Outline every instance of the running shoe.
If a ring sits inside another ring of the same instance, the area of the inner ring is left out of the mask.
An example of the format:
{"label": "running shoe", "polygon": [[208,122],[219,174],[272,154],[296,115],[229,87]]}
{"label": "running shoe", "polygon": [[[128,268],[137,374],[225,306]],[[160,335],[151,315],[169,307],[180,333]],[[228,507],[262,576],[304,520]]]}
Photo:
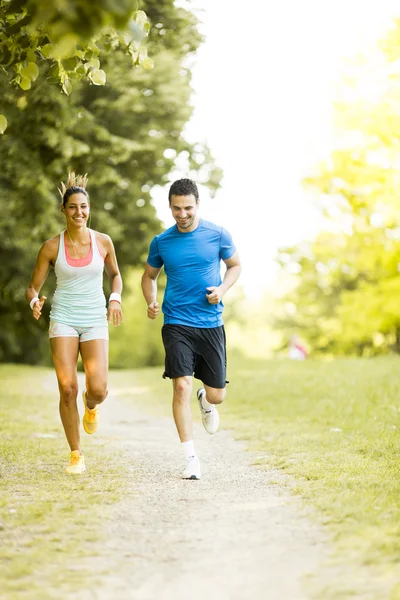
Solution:
{"label": "running shoe", "polygon": [[199,388],[197,391],[197,397],[201,413],[202,421],[203,425],[205,429],[210,435],[215,434],[218,429],[219,423],[219,416],[218,411],[213,404],[210,409],[204,409],[202,403],[202,399],[206,397],[206,392],[204,388]]}
{"label": "running shoe", "polygon": [[91,434],[97,430],[98,426],[99,418],[98,413],[98,409],[97,405],[94,409],[88,409],[86,402],[86,390],[84,390],[82,396],[85,409],[85,413],[83,417],[83,426],[86,433]]}
{"label": "running shoe", "polygon": [[82,455],[79,450],[74,450],[76,451],[71,451],[70,456],[70,463],[68,467],[66,467],[66,472],[73,474],[81,474],[86,470],[83,453]]}
{"label": "running shoe", "polygon": [[201,471],[199,458],[196,456],[188,458],[187,462],[186,467],[182,474],[182,479],[193,480],[199,480],[201,477]]}

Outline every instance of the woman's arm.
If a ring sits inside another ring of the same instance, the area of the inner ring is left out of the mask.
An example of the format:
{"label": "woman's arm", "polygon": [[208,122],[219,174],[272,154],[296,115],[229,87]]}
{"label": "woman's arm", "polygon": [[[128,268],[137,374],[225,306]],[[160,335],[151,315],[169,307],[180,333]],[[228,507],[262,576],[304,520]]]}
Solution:
{"label": "woman's arm", "polygon": [[39,251],[36,262],[29,285],[26,291],[26,298],[30,305],[33,311],[33,317],[37,320],[40,318],[43,305],[46,299],[45,295],[39,298],[40,291],[47,278],[51,264],[54,263],[54,239],[45,242]]}
{"label": "woman's arm", "polygon": [[102,245],[105,249],[105,268],[110,284],[111,293],[108,305],[108,311],[107,318],[109,322],[114,324],[114,326],[119,326],[123,321],[123,315],[121,307],[121,295],[123,287],[122,277],[121,276],[118,265],[114,246],[111,238],[107,235],[102,234]]}

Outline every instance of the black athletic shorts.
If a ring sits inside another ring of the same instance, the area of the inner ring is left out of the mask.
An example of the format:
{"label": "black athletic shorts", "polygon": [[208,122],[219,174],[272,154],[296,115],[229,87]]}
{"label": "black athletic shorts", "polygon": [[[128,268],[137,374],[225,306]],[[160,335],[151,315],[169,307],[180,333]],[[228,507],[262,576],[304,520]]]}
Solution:
{"label": "black athletic shorts", "polygon": [[213,328],[197,328],[179,325],[167,324],[162,327],[162,337],[166,354],[165,359],[165,369],[163,377],[175,378],[185,376],[193,376],[201,380],[204,384],[214,388],[226,388],[226,340],[224,326]]}

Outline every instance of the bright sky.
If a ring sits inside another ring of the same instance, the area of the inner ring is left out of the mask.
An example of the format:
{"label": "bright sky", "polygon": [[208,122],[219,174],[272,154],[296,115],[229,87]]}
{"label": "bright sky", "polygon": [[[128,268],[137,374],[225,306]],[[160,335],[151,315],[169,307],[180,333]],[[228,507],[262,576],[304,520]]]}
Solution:
{"label": "bright sky", "polygon": [[[363,0],[264,0],[205,0],[197,3],[205,9],[200,13],[207,42],[199,50],[193,72],[193,80],[195,113],[186,130],[186,137],[191,141],[207,141],[218,164],[225,171],[222,186],[213,200],[209,198],[206,187],[201,186],[201,216],[222,225],[232,233],[243,262],[242,284],[249,295],[256,296],[273,283],[277,272],[274,257],[278,248],[311,236],[318,230],[319,220],[310,195],[302,188],[301,181],[311,168],[330,151],[332,135],[332,104],[335,99],[335,87],[340,81],[344,58],[351,58],[377,40],[390,25],[393,18],[400,15],[399,0],[382,0],[370,3]],[[167,193],[165,189],[156,191],[154,202],[160,217],[168,227],[173,224],[168,210]],[[196,2],[179,1],[192,10]],[[188,176],[178,172],[177,177]]]}

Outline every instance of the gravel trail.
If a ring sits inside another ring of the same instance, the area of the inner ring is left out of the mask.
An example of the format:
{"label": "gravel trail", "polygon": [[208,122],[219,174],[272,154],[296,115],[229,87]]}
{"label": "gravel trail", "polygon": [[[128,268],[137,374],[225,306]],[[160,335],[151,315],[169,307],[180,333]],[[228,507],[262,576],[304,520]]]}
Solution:
{"label": "gravel trail", "polygon": [[[80,591],[79,600],[201,600],[308,600],[307,582],[318,570],[320,563],[326,556],[326,541],[323,532],[307,515],[299,499],[291,495],[284,483],[284,476],[277,471],[266,471],[251,465],[257,457],[245,451],[245,445],[234,440],[231,433],[223,430],[210,437],[199,423],[195,423],[195,442],[202,466],[202,480],[186,481],[179,478],[182,466],[181,451],[172,419],[147,416],[123,400],[124,391],[117,396],[110,396],[102,408],[100,429],[92,443],[106,444],[109,450],[116,448],[123,453],[126,468],[134,470],[134,486],[128,496],[113,509],[113,518],[105,522],[106,542],[95,547],[93,557],[83,560],[88,567],[98,573],[99,585],[90,591]],[[136,405],[140,407],[140,390],[136,390]],[[90,455],[88,451],[87,464],[90,469]]]}

